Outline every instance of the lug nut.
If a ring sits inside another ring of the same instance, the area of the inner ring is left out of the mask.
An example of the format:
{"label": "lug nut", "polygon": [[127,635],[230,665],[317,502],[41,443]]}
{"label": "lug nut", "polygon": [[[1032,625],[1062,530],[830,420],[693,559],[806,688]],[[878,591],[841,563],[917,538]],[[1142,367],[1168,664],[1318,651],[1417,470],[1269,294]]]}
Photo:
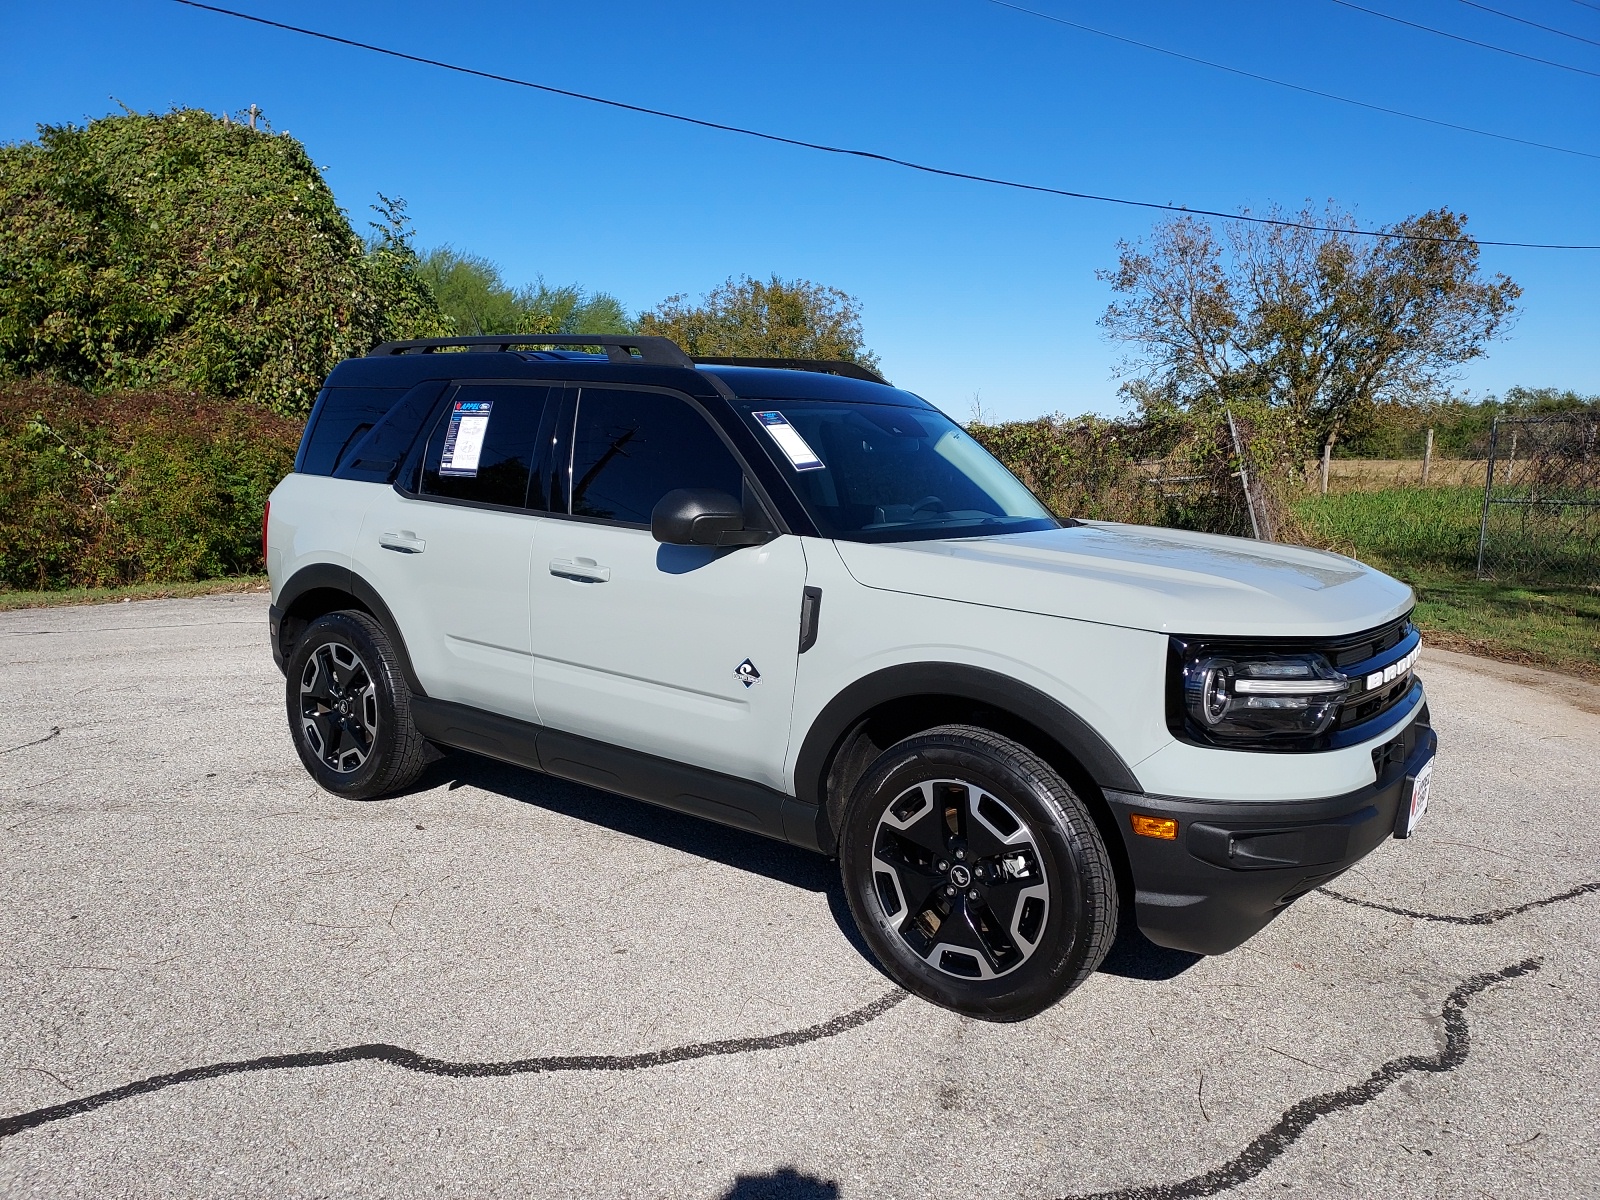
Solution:
{"label": "lug nut", "polygon": [[955,853],[956,858],[959,860],[963,860],[967,857],[965,849],[958,849]]}
{"label": "lug nut", "polygon": [[949,862],[944,859],[940,859],[936,864],[936,870],[943,873],[949,869]]}
{"label": "lug nut", "polygon": [[979,897],[979,893],[975,888],[967,893],[968,899],[973,900],[977,900]]}
{"label": "lug nut", "polygon": [[951,885],[946,885],[944,891],[947,896],[954,896],[957,889]]}

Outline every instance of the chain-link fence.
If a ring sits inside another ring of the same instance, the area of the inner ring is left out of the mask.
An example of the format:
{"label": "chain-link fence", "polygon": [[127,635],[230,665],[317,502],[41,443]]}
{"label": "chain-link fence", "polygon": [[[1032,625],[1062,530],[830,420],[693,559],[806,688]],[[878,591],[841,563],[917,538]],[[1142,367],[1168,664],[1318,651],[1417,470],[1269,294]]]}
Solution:
{"label": "chain-link fence", "polygon": [[1501,581],[1594,584],[1600,581],[1600,420],[1587,413],[1529,418],[1497,418],[1489,438],[1478,551],[1477,578]]}

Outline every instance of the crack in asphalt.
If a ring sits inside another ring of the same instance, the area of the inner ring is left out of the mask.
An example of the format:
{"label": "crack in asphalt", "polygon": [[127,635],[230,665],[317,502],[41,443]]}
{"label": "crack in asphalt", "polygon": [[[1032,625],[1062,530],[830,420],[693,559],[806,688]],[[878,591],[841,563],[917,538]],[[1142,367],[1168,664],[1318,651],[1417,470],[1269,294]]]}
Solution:
{"label": "crack in asphalt", "polygon": [[0,755],[8,754],[26,748],[48,742],[61,734],[61,726],[54,726],[49,733],[42,737],[0,751]]}
{"label": "crack in asphalt", "polygon": [[1315,1122],[1332,1113],[1368,1104],[1402,1076],[1414,1072],[1443,1073],[1456,1070],[1467,1058],[1470,1047],[1470,1033],[1464,1010],[1468,1000],[1494,985],[1533,973],[1541,967],[1543,959],[1534,957],[1501,969],[1472,976],[1453,989],[1443,1007],[1444,1045],[1435,1056],[1409,1055],[1387,1061],[1360,1083],[1303,1100],[1286,1110],[1276,1123],[1249,1143],[1236,1157],[1216,1168],[1177,1182],[1133,1186],[1109,1191],[1073,1195],[1065,1200],[1182,1200],[1219,1194],[1256,1178],[1289,1149]]}
{"label": "crack in asphalt", "polygon": [[[364,1061],[383,1062],[423,1074],[456,1078],[487,1078],[558,1072],[634,1071],[699,1059],[791,1047],[830,1038],[871,1023],[909,997],[898,989],[859,1009],[801,1029],[766,1035],[698,1043],[628,1055],[547,1056],[494,1062],[461,1062],[424,1055],[403,1047],[376,1043],[210,1064],[158,1075],[58,1104],[0,1119],[0,1140],[115,1103],[187,1083],[253,1072],[312,1068]],[[1470,1032],[1465,1015],[1466,1002],[1493,985],[1534,973],[1543,965],[1542,957],[1531,957],[1501,969],[1472,976],[1452,990],[1441,1010],[1446,1042],[1435,1056],[1408,1055],[1385,1062],[1362,1082],[1298,1102],[1236,1156],[1221,1166],[1178,1182],[1134,1186],[1096,1193],[1074,1193],[1063,1200],[1182,1200],[1219,1194],[1255,1178],[1291,1147],[1310,1126],[1327,1114],[1368,1104],[1402,1076],[1414,1072],[1441,1073],[1453,1071],[1465,1061],[1470,1048]],[[1466,925],[1488,924],[1522,912],[1600,891],[1600,880],[1515,907],[1467,916],[1413,912],[1320,889],[1334,899],[1407,916]]]}
{"label": "crack in asphalt", "polygon": [[263,1056],[247,1060],[209,1064],[158,1075],[62,1103],[0,1119],[0,1139],[125,1100],[188,1083],[253,1072],[322,1067],[362,1061],[382,1062],[424,1074],[457,1078],[487,1078],[559,1072],[634,1071],[705,1058],[792,1047],[831,1038],[870,1023],[904,1001],[909,994],[898,989],[865,1006],[802,1029],[773,1034],[697,1043],[627,1055],[548,1056],[494,1062],[462,1062],[425,1055],[409,1049],[381,1043],[348,1046],[335,1049]]}
{"label": "crack in asphalt", "polygon": [[1458,915],[1430,913],[1402,908],[1351,896],[1324,887],[1318,890],[1330,898],[1349,904],[1416,919],[1467,926],[1489,925],[1529,911],[1579,897],[1586,894],[1600,891],[1600,880],[1579,885],[1564,892],[1511,907],[1462,916]]}

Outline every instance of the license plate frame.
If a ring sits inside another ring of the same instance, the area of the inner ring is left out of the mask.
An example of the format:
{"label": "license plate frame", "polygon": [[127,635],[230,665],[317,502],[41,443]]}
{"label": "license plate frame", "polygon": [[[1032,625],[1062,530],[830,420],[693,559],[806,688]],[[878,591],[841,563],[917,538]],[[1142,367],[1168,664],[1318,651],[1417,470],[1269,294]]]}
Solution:
{"label": "license plate frame", "polygon": [[1402,796],[1402,805],[1396,824],[1395,836],[1402,839],[1410,837],[1427,810],[1431,796],[1431,785],[1436,756],[1431,756],[1408,778]]}

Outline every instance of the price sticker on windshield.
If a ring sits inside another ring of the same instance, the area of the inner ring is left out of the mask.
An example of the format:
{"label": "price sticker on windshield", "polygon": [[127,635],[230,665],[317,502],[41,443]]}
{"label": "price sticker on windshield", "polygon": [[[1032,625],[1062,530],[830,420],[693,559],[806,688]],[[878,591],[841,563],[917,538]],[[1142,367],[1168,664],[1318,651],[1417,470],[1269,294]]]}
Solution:
{"label": "price sticker on windshield", "polygon": [[797,471],[824,469],[826,465],[815,453],[795,428],[790,424],[782,413],[777,411],[755,412],[754,417],[762,424],[771,438]]}

